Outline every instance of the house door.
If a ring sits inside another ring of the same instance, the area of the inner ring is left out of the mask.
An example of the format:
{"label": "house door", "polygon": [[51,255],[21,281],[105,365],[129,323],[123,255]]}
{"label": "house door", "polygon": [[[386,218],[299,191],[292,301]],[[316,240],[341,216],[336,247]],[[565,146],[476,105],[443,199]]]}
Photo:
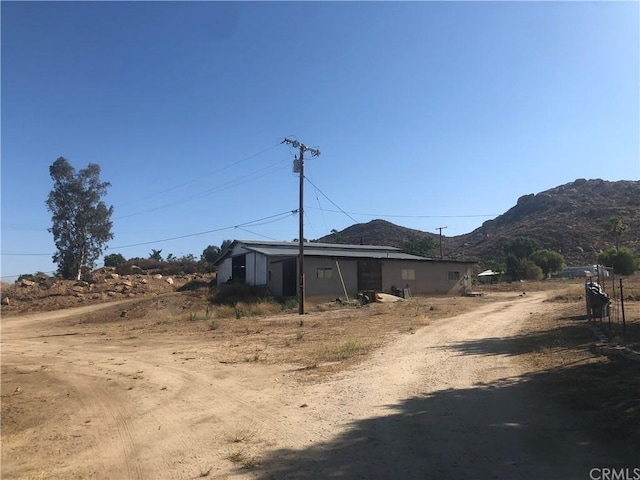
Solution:
{"label": "house door", "polygon": [[283,272],[283,287],[282,291],[284,297],[293,297],[297,295],[297,260],[295,259],[285,260],[282,264]]}
{"label": "house door", "polygon": [[380,260],[360,260],[358,263],[358,291],[382,291],[382,265]]}

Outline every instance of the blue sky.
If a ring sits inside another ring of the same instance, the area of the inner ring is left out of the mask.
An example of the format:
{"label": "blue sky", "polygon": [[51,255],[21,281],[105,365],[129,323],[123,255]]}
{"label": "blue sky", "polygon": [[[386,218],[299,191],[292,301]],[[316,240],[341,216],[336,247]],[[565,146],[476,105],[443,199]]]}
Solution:
{"label": "blue sky", "polygon": [[101,179],[112,183],[105,201],[114,207],[114,237],[105,253],[147,257],[153,248],[166,254],[199,256],[207,245],[219,245],[225,238],[291,240],[299,235],[296,215],[278,215],[298,208],[298,180],[290,168],[296,150],[280,143],[286,136],[320,149],[321,155],[306,162],[305,237],[312,239],[378,217],[403,226],[433,232],[446,225],[446,236],[465,234],[512,207],[521,195],[538,192],[581,178],[638,181],[640,173],[640,6],[638,2],[411,2],[404,3],[274,2],[248,3],[189,2],[1,2],[2,276],[56,269],[49,256],[55,251],[45,200],[53,185],[47,168],[62,155],[78,170],[93,162],[102,166]]}

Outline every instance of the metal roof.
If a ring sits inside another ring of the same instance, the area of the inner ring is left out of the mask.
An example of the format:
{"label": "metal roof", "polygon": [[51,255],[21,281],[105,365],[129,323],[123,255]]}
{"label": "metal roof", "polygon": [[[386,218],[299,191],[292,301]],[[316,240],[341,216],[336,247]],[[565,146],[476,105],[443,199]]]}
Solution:
{"label": "metal roof", "polygon": [[[344,258],[352,258],[389,259],[423,261],[429,259],[422,257],[403,253],[399,248],[388,246],[360,245],[351,245],[309,242],[304,242],[304,252],[305,256],[324,256]],[[298,242],[282,242],[247,240],[236,240],[229,248],[227,254],[230,254],[234,245],[240,245],[247,250],[263,254],[263,255],[273,257],[286,257],[297,256],[299,253],[299,246]]]}
{"label": "metal roof", "polygon": [[[476,263],[471,261],[437,260],[404,253],[399,248],[388,246],[362,245],[352,245],[308,242],[304,242],[304,256],[373,259],[385,259],[440,262],[445,263],[463,263],[467,264]],[[284,242],[249,240],[235,240],[214,264],[218,265],[233,252],[233,246],[240,245],[246,250],[262,254],[269,257],[293,257],[299,255],[299,244],[295,242]]]}
{"label": "metal roof", "polygon": [[[318,256],[325,257],[356,258],[386,259],[409,260],[424,261],[426,258],[404,253],[393,247],[361,248],[353,248],[360,246],[355,246],[320,244],[305,244],[304,251],[305,257]],[[278,256],[296,256],[300,253],[298,244],[293,243],[288,245],[268,246],[245,245],[245,249],[271,257]]]}

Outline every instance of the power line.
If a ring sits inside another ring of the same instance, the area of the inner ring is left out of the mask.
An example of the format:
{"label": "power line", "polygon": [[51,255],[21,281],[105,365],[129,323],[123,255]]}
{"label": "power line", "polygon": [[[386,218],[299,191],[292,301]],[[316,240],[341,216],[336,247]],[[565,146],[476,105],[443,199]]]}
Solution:
{"label": "power line", "polygon": [[360,223],[343,210],[321,190],[312,182],[308,178],[304,178],[318,191],[331,203],[337,208],[338,208],[340,212],[344,214],[356,223]]}
{"label": "power line", "polygon": [[[0,278],[5,278],[18,277],[23,274],[15,274],[13,275],[6,275],[0,276]],[[55,271],[40,272],[43,273],[44,273],[48,275],[57,273],[57,271],[53,270]]]}
{"label": "power line", "polygon": [[[484,218],[489,217],[494,218],[500,214],[481,214],[459,215],[404,215],[363,213],[357,212],[346,212],[342,210],[328,210],[310,206],[306,206],[305,208],[319,210],[323,210],[324,212],[341,213],[350,213],[354,215],[358,215],[381,218],[381,217],[394,218],[464,218]],[[350,218],[355,221],[351,216]]]}
{"label": "power line", "polygon": [[318,204],[319,209],[321,213],[322,220],[325,228],[325,231],[328,231],[328,228],[323,209],[318,196],[318,189],[314,186],[316,200]]}
{"label": "power line", "polygon": [[[202,235],[210,233],[238,228],[245,226],[261,226],[277,222],[285,218],[285,216],[294,215],[299,211],[295,209],[293,210],[284,212],[235,225],[223,227],[206,231],[189,234],[163,239],[141,242],[134,244],[124,245],[113,247],[107,247],[111,251],[130,247],[162,242]],[[11,256],[50,256],[54,253],[10,253],[0,252],[0,255]]]}
{"label": "power line", "polygon": [[[184,198],[165,204],[145,210],[125,215],[122,215],[114,218],[114,220],[126,218],[152,212],[177,205],[209,195],[223,191],[263,177],[274,173],[284,168],[285,167],[278,168],[259,176],[253,177],[258,173],[270,169],[283,163],[289,159],[285,159],[277,162],[246,175],[237,178],[217,186],[213,188]],[[243,181],[239,180],[246,179]]]}
{"label": "power line", "polygon": [[242,227],[235,227],[238,229],[244,231],[253,235],[268,239],[268,240],[277,241],[279,241],[277,239],[249,230]]}
{"label": "power line", "polygon": [[50,256],[54,254],[52,253],[8,253],[2,252],[0,255],[7,256]]}
{"label": "power line", "polygon": [[213,175],[221,172],[271,150],[279,146],[281,142],[278,142],[270,147],[231,163],[219,169],[200,176],[196,179],[190,180],[164,190],[156,192],[144,197],[116,206],[116,207],[120,207],[128,205],[152,198],[158,195],[169,192],[174,190],[196,182]]}
{"label": "power line", "polygon": [[[294,215],[299,211],[296,209],[294,210],[288,211],[251,221],[231,226],[223,227],[206,231],[189,234],[168,238],[120,246],[111,248],[108,250],[116,250],[138,246],[169,241],[207,234],[246,226],[259,226],[278,221],[283,219],[285,215]],[[273,221],[262,223],[257,223],[276,218],[277,217],[283,217]]]}
{"label": "power line", "polygon": [[[144,245],[169,241],[212,233],[225,230],[236,229],[244,230],[255,235],[267,237],[251,231],[247,230],[241,227],[248,226],[260,226],[270,224],[282,220],[287,216],[292,216],[298,213],[297,209],[288,211],[254,220],[231,226],[223,227],[202,232],[188,234],[170,238],[150,241],[114,247],[107,249],[112,251],[131,247]],[[14,256],[50,256],[54,253],[42,254],[27,253],[25,254],[0,252],[1,255]],[[18,276],[21,274],[17,274],[13,275],[3,275],[0,278],[9,278]],[[46,273],[56,273],[54,272],[43,272]]]}

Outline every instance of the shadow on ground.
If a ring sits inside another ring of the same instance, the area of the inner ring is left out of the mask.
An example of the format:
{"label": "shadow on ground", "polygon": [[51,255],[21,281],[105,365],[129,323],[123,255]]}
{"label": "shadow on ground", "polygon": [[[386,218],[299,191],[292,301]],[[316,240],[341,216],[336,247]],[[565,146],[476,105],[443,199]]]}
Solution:
{"label": "shadow on ground", "polygon": [[574,323],[560,326],[547,331],[506,337],[496,337],[484,338],[446,345],[441,348],[448,350],[456,350],[462,354],[479,355],[503,355],[511,356],[544,351],[545,349],[562,347],[570,343],[572,348],[586,348],[593,340],[593,333],[585,327],[587,323]]}
{"label": "shadow on ground", "polygon": [[[395,405],[388,405],[388,415],[354,421],[345,432],[328,443],[314,444],[303,450],[279,449],[264,457],[253,473],[260,479],[510,479],[588,479],[591,468],[639,468],[640,464],[637,454],[640,400],[640,368],[629,361],[606,361],[578,364],[464,389],[450,389],[407,399]],[[529,351],[514,338],[465,342],[454,346],[463,355],[513,355]],[[567,330],[529,335],[528,344],[542,344],[557,337],[577,333]]]}

